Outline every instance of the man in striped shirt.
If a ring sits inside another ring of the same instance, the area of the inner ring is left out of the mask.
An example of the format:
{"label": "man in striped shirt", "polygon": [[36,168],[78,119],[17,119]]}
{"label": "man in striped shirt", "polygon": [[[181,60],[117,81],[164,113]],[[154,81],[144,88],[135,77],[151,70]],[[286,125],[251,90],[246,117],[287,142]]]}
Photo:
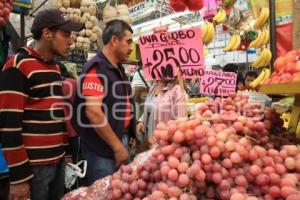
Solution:
{"label": "man in striped shirt", "polygon": [[69,17],[60,11],[55,9],[47,9],[38,13],[32,25],[31,30],[33,37],[37,41],[34,48],[25,47],[17,51],[15,55],[10,58],[5,65],[0,77],[0,136],[3,147],[3,151],[9,167],[11,184],[10,189],[10,199],[28,199],[35,200],[60,199],[64,191],[64,164],[63,159],[65,155],[65,149],[67,142],[64,114],[64,103],[62,89],[62,80],[59,67],[53,60],[54,55],[66,57],[72,42],[71,31],[78,31],[83,28],[83,24],[71,21]]}

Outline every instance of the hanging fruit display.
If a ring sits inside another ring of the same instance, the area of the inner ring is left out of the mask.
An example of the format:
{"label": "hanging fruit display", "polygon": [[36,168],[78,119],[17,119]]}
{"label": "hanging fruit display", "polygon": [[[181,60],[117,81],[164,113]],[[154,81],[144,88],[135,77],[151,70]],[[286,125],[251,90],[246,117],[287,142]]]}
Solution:
{"label": "hanging fruit display", "polygon": [[254,80],[250,83],[250,87],[255,88],[260,85],[264,83],[264,81],[268,79],[269,78],[271,74],[271,70],[267,68],[264,68],[255,80]]}
{"label": "hanging fruit display", "polygon": [[0,0],[0,26],[4,26],[8,21],[9,20],[9,16],[12,10],[12,5],[14,1],[15,0]]}
{"label": "hanging fruit display", "polygon": [[186,3],[184,2],[186,1],[180,0],[169,0],[169,6],[176,12],[180,12],[185,11],[185,10],[187,7]]}
{"label": "hanging fruit display", "polygon": [[217,25],[224,23],[226,19],[226,11],[223,9],[219,9],[219,11],[217,13],[213,18],[213,22]]}
{"label": "hanging fruit display", "polygon": [[254,28],[258,30],[262,28],[267,22],[269,18],[269,9],[265,7],[261,9],[259,16],[256,20],[254,26]]}
{"label": "hanging fruit display", "polygon": [[271,49],[265,48],[261,51],[261,53],[256,60],[252,63],[252,67],[256,68],[260,68],[266,66],[268,66],[270,63],[272,58],[272,54],[270,50]]}
{"label": "hanging fruit display", "polygon": [[235,51],[238,49],[241,43],[241,38],[239,34],[233,34],[231,38],[230,38],[228,43],[226,47],[223,50],[224,52]]}
{"label": "hanging fruit display", "polygon": [[205,44],[207,45],[212,42],[215,37],[216,31],[215,33],[215,28],[213,24],[214,23],[211,23],[207,21],[206,21],[202,28],[202,38]]}
{"label": "hanging fruit display", "polygon": [[169,0],[169,6],[176,12],[181,12],[186,10],[187,7],[190,11],[198,11],[203,8],[203,0]]}

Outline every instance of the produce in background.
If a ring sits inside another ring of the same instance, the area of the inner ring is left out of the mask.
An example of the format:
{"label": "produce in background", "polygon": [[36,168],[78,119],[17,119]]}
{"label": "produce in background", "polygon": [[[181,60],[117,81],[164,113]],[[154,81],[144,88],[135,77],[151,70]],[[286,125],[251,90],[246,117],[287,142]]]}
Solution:
{"label": "produce in background", "polygon": [[265,48],[261,51],[261,52],[257,59],[252,63],[252,67],[257,68],[259,68],[267,66],[270,64],[272,58],[272,54],[270,50],[271,49]]}
{"label": "produce in background", "polygon": [[240,46],[241,42],[241,38],[240,35],[235,33],[236,34],[233,34],[229,40],[227,46],[222,50],[225,52],[233,51],[237,50]]}
{"label": "produce in background", "polygon": [[169,6],[176,12],[181,12],[186,10],[187,6],[184,0],[169,0]]}
{"label": "produce in background", "polygon": [[205,23],[202,28],[202,39],[206,45],[207,45],[212,42],[215,37],[215,28],[213,24],[214,23],[211,23],[207,21],[205,21]]}
{"label": "produce in background", "polygon": [[[72,20],[83,23],[85,24],[85,28],[78,33],[73,33],[73,40],[75,42],[71,45],[71,49],[82,49],[87,52],[91,50],[91,44],[96,42],[100,37],[101,39],[102,31],[99,27],[98,28],[97,21],[99,19],[96,18],[97,10],[96,4],[94,1],[90,0],[82,0],[80,3],[80,8],[78,5],[78,8],[74,8],[68,7],[69,8],[62,7],[59,9],[63,12],[68,14]],[[78,1],[72,3],[72,0],[71,3],[73,6],[75,3],[78,4]]]}
{"label": "produce in background", "polygon": [[272,74],[270,78],[265,81],[264,84],[274,84],[283,83],[296,82],[300,82],[300,50],[292,50],[285,55],[277,58],[274,63],[274,70],[275,70]]}
{"label": "produce in background", "polygon": [[0,27],[5,25],[8,21],[9,20],[9,16],[12,10],[12,5],[14,1],[15,0],[0,0]]}
{"label": "produce in background", "polygon": [[116,7],[110,5],[110,3],[107,3],[103,10],[103,16],[102,14],[103,21],[107,23],[108,22],[112,20],[117,19],[122,20],[130,24],[132,23],[132,19],[130,13],[128,9],[128,6],[124,4],[117,5]]}
{"label": "produce in background", "polygon": [[223,6],[226,8],[230,8],[231,7],[235,4],[237,0],[223,0]]}
{"label": "produce in background", "polygon": [[[140,199],[147,200],[170,199],[195,199],[236,200],[281,199],[291,200],[300,198],[300,192],[298,183],[300,178],[300,149],[295,145],[290,145],[282,127],[282,120],[272,109],[256,104],[250,104],[245,96],[231,94],[229,98],[223,99],[209,100],[204,104],[200,106],[198,112],[188,120],[169,121],[167,124],[160,122],[153,133],[159,145],[152,154],[143,164],[133,168],[129,165],[121,167],[119,171],[112,175],[107,199]],[[277,131],[276,137],[272,137],[273,131]],[[294,136],[289,139],[296,141]],[[279,135],[283,136],[278,142]]]}
{"label": "produce in background", "polygon": [[202,9],[204,5],[203,2],[203,0],[169,0],[168,3],[171,8],[176,12],[181,12],[186,10],[187,7],[190,11],[198,11]]}
{"label": "produce in background", "polygon": [[253,88],[255,88],[260,85],[264,83],[263,82],[269,78],[271,74],[271,70],[267,68],[266,68],[262,69],[262,70],[256,79],[251,82],[250,85]]}
{"label": "produce in background", "polygon": [[270,34],[269,30],[267,29],[265,29],[259,34],[258,35],[249,45],[249,48],[260,48],[264,46],[265,45],[269,44]]}
{"label": "produce in background", "polygon": [[225,10],[221,8],[222,9],[219,9],[217,13],[213,18],[213,22],[217,25],[224,23],[226,19],[226,12]]}
{"label": "produce in background", "polygon": [[259,30],[268,22],[269,16],[269,8],[265,7],[263,8],[262,8],[258,17],[255,21],[254,26],[255,29]]}

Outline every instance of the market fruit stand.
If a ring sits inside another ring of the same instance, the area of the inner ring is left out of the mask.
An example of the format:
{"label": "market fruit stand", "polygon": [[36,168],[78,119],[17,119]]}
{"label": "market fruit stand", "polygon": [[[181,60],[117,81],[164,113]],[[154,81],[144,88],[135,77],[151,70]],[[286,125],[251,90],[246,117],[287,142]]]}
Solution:
{"label": "market fruit stand", "polygon": [[288,130],[291,132],[297,133],[297,137],[300,137],[300,132],[297,132],[299,124],[300,110],[300,83],[286,83],[284,84],[278,84],[266,85],[262,85],[260,89],[260,92],[270,95],[276,95],[291,96],[295,96],[295,102],[293,106],[291,119]]}

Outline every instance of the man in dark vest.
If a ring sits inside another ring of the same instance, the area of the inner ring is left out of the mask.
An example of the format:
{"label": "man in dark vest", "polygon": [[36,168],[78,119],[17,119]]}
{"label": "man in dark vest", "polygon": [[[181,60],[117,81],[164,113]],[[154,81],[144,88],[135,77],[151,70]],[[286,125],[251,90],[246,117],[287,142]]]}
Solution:
{"label": "man in dark vest", "polygon": [[82,142],[81,148],[83,156],[88,161],[87,178],[87,185],[91,184],[98,179],[114,173],[120,165],[127,163],[129,155],[128,148],[129,141],[135,140],[135,112],[134,101],[130,84],[121,63],[127,60],[131,52],[132,35],[133,31],[129,25],[123,21],[119,20],[113,20],[107,23],[102,37],[104,45],[103,49],[85,65],[79,80],[79,91],[75,100],[74,108],[77,108],[74,116],[77,118],[78,129]]}

